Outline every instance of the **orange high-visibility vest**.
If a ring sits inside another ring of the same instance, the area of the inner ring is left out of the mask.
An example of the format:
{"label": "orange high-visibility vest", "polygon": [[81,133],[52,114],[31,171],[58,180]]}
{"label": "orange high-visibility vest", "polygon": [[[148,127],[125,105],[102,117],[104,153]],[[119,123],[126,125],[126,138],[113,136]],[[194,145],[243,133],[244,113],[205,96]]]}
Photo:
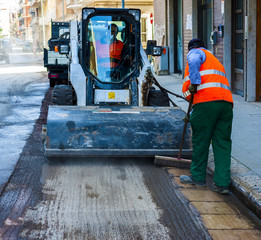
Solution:
{"label": "orange high-visibility vest", "polygon": [[[221,100],[233,103],[232,95],[230,89],[229,85],[223,65],[219,62],[217,58],[207,50],[201,49],[206,54],[206,58],[205,62],[201,66],[199,72],[201,76],[201,83],[197,87],[197,91],[194,95],[193,104],[202,103],[202,102],[219,101]],[[188,63],[185,70],[185,73],[182,90],[184,95],[186,99],[190,100],[191,95],[188,89],[190,83],[189,72],[189,68]]]}
{"label": "orange high-visibility vest", "polygon": [[118,63],[121,59],[121,54],[124,44],[122,41],[118,40],[115,41],[114,40],[111,44],[105,43],[107,44],[103,44],[99,41],[96,42],[96,48],[98,60],[99,63],[99,59],[108,59],[108,62],[102,62],[101,65],[105,67],[116,67]]}

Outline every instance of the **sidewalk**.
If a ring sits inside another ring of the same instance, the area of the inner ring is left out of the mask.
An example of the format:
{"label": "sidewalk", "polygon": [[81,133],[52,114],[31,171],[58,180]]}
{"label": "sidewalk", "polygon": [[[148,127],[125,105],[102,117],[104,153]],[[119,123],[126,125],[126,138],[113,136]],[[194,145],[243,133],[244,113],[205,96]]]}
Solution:
{"label": "sidewalk", "polygon": [[[245,102],[243,97],[233,94],[234,105],[233,114],[234,112],[232,135],[232,154],[231,177],[232,188],[234,193],[241,197],[245,204],[257,214],[261,219],[261,102]],[[182,77],[178,75],[169,75],[165,76],[157,76],[157,79],[162,86],[175,93],[182,95]],[[186,112],[188,107],[188,103],[182,99],[169,95],[174,102]],[[214,166],[212,150],[210,153],[208,168],[213,172]]]}

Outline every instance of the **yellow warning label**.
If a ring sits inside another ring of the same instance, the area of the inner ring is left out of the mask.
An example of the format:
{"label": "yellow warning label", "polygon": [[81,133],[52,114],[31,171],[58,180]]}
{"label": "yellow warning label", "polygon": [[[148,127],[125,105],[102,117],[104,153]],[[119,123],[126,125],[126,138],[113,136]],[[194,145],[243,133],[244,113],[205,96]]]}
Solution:
{"label": "yellow warning label", "polygon": [[108,98],[111,99],[115,99],[115,92],[109,92],[108,94]]}

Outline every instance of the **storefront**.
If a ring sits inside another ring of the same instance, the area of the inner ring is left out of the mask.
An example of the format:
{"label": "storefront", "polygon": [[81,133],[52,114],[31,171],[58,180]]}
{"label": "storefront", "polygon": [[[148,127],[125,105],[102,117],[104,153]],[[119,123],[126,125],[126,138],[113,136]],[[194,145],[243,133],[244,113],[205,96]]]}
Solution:
{"label": "storefront", "polygon": [[253,101],[260,100],[261,94],[261,69],[260,64],[261,60],[260,11],[260,1],[250,0],[199,0],[195,1],[191,0],[165,0],[167,1],[154,0],[155,26],[159,29],[164,29],[158,37],[164,36],[164,41],[159,42],[169,47],[169,70],[170,74],[174,74],[178,73],[183,75],[186,64],[187,48],[188,42],[193,38],[200,38],[204,41],[206,46],[218,59],[225,67],[227,77],[231,85],[232,92],[245,98],[246,101]]}

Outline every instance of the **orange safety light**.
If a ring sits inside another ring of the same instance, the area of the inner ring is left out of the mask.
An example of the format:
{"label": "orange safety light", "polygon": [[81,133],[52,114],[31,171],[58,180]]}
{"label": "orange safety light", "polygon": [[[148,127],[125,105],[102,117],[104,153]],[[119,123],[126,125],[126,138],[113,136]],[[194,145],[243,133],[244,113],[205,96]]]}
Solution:
{"label": "orange safety light", "polygon": [[163,54],[166,54],[166,48],[163,48]]}
{"label": "orange safety light", "polygon": [[58,47],[59,46],[55,46],[55,52],[59,52]]}

